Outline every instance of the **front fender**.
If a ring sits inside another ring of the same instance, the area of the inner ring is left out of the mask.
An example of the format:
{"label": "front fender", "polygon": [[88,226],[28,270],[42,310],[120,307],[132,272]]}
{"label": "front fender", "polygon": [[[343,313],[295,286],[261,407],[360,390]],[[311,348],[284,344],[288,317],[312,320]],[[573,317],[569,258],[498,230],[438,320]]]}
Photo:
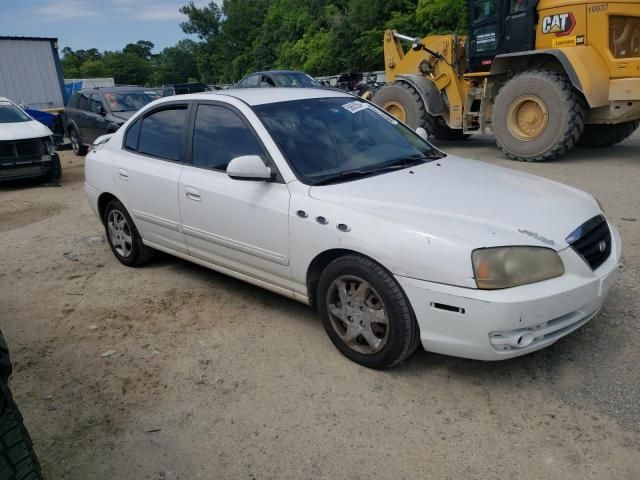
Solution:
{"label": "front fender", "polygon": [[558,49],[546,49],[498,55],[495,58],[490,72],[492,76],[507,73],[514,70],[522,69],[523,61],[525,66],[535,63],[543,63],[546,57],[558,61],[561,65],[574,87],[583,94],[591,108],[604,106],[609,104],[609,75],[607,66],[595,48],[588,46],[577,46]]}

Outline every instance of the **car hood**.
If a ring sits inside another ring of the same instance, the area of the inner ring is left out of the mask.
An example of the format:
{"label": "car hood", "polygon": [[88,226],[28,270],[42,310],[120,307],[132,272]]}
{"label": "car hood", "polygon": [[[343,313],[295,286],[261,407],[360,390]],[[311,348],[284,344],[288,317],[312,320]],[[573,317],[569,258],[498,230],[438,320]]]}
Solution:
{"label": "car hood", "polygon": [[51,136],[52,134],[51,130],[40,122],[33,120],[25,122],[9,123],[0,123],[0,141],[6,141],[27,139]]}
{"label": "car hood", "polygon": [[126,112],[112,112],[112,116],[117,119],[119,119],[125,121],[132,117],[136,112],[137,111],[128,111]]}
{"label": "car hood", "polygon": [[383,218],[411,225],[424,234],[463,239],[476,248],[503,245],[531,245],[548,247],[558,250],[568,247],[565,238],[580,225],[601,212],[594,198],[585,192],[541,177],[454,156],[448,156],[439,160],[393,172],[344,183],[310,188],[309,193],[311,197],[350,209],[371,214],[375,218]]}

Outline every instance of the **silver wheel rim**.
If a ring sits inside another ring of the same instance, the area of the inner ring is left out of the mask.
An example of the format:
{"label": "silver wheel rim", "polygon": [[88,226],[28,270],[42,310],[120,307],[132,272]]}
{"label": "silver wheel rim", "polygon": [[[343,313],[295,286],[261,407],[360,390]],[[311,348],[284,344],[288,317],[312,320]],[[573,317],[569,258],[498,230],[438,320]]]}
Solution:
{"label": "silver wheel rim", "polygon": [[130,257],[132,250],[132,233],[126,218],[123,213],[117,210],[111,210],[107,219],[107,224],[108,232],[111,243],[118,254],[123,257]]}
{"label": "silver wheel rim", "polygon": [[389,323],[387,311],[381,297],[369,283],[357,276],[341,276],[332,282],[328,290],[326,301],[331,326],[344,344],[351,349],[362,354],[374,354],[383,349],[387,343],[389,335]]}

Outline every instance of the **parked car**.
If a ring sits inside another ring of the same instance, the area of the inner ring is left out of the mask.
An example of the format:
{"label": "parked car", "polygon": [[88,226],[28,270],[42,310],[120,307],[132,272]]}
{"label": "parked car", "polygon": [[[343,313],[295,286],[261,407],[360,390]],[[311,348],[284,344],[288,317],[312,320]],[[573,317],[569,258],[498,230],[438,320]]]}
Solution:
{"label": "parked car", "polygon": [[64,117],[65,131],[70,140],[73,151],[77,155],[85,155],[88,148],[96,138],[102,135],[115,132],[120,126],[138,110],[147,104],[161,97],[154,90],[141,87],[130,87],[110,87],[79,91],[74,93],[66,107]]}
{"label": "parked car", "polygon": [[201,83],[197,83],[191,82],[193,83],[168,84],[163,86],[163,96],[167,96],[180,95],[192,93],[199,93],[203,92],[210,91],[210,87],[208,85]]}
{"label": "parked car", "polygon": [[298,71],[276,70],[271,71],[255,72],[245,77],[236,84],[233,88],[323,88],[322,84],[309,75],[303,72]]}
{"label": "parked car", "polygon": [[12,372],[12,366],[5,338],[0,331],[0,479],[13,480],[21,479],[30,480],[42,480],[42,475],[40,466],[33,448],[32,442],[24,424],[22,415],[13,398],[8,382]]}
{"label": "parked car", "polygon": [[428,143],[423,129],[416,133],[374,105],[342,92],[319,89],[240,89],[162,100],[143,109],[113,135],[101,138],[99,147],[87,157],[85,192],[90,205],[105,226],[108,242],[115,257],[126,266],[139,266],[149,259],[155,248],[317,307],[329,337],[345,356],[372,369],[394,366],[409,356],[420,342],[429,351],[481,360],[502,360],[544,348],[595,317],[617,275],[621,249],[620,234],[607,221],[596,199],[586,192],[535,176],[445,154]]}
{"label": "parked car", "polygon": [[51,130],[41,123],[35,120],[13,102],[6,98],[0,96],[0,181],[39,177],[49,181],[56,182],[61,179],[61,169],[59,157],[56,152]]}

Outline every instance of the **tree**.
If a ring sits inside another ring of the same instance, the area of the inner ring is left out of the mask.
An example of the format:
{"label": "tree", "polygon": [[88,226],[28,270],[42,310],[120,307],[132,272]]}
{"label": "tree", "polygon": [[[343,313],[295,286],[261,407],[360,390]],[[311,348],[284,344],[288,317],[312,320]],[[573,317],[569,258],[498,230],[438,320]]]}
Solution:
{"label": "tree", "polygon": [[152,51],[155,45],[151,41],[140,40],[134,44],[134,43],[127,44],[123,49],[123,53],[128,54],[134,55],[146,59],[150,59],[152,55]]}

